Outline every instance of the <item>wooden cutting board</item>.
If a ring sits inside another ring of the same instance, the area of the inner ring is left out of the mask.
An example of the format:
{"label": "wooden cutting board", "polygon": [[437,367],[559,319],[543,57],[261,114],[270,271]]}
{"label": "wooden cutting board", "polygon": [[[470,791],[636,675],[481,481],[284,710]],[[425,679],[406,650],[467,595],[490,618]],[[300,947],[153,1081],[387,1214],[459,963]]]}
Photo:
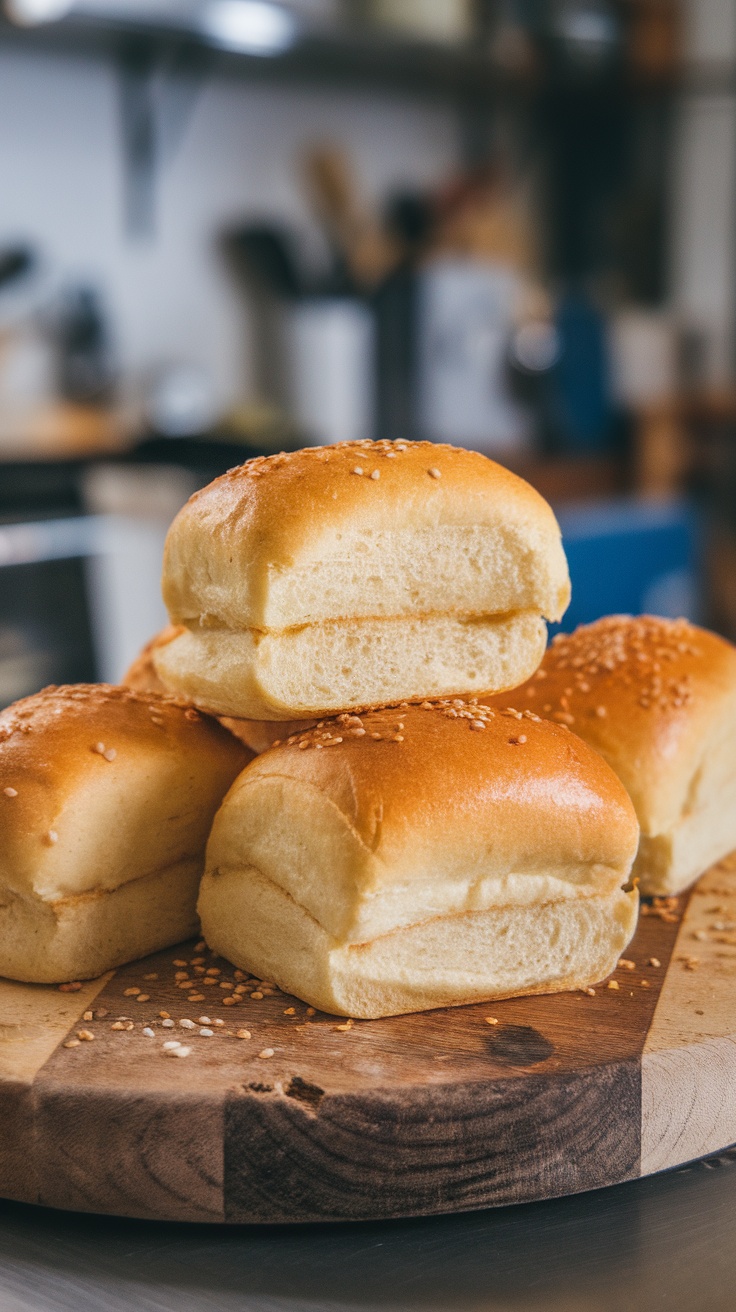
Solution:
{"label": "wooden cutting board", "polygon": [[[688,899],[645,907],[636,936],[612,981],[593,992],[521,999],[349,1025],[277,992],[224,1005],[235,983],[232,968],[187,943],[74,990],[0,982],[0,1195],[57,1207],[159,1219],[240,1222],[284,1222],[397,1217],[458,1211],[577,1192],[649,1174],[724,1148],[736,1140],[736,857],[708,871]],[[185,1058],[166,1057],[161,1044],[174,1038],[192,1049]],[[186,1029],[178,1023],[203,1016],[225,1023]],[[199,955],[205,970],[222,971],[202,976],[190,962]],[[159,1012],[169,1013],[176,1026],[164,1027]],[[182,969],[193,984],[174,979]]]}

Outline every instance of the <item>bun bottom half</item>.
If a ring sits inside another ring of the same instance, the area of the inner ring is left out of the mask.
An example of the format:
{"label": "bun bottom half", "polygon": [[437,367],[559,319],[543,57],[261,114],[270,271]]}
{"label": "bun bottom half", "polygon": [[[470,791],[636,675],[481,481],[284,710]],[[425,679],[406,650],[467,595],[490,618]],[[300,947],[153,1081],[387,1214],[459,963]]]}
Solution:
{"label": "bun bottom half", "polygon": [[547,627],[538,613],[530,610],[490,616],[433,615],[411,618],[348,620],[303,626],[294,630],[273,631],[179,628],[172,639],[152,650],[156,672],[167,688],[215,715],[252,720],[300,720],[370,706],[513,688],[532,675],[543,657]]}
{"label": "bun bottom half", "polygon": [[211,949],[237,965],[325,1012],[368,1019],[531,994],[568,991],[596,984],[609,975],[635,932],[639,894],[617,890],[534,905],[508,906],[444,915],[402,928],[361,944],[340,944],[307,911],[260,871],[251,868],[216,870],[204,876],[198,906],[204,935]]}
{"label": "bun bottom half", "polygon": [[201,857],[180,862],[111,889],[97,888],[92,891],[53,900],[20,894],[0,885],[0,976],[31,983],[54,984],[97,977],[106,971],[190,938],[199,931],[196,904],[202,866]]}

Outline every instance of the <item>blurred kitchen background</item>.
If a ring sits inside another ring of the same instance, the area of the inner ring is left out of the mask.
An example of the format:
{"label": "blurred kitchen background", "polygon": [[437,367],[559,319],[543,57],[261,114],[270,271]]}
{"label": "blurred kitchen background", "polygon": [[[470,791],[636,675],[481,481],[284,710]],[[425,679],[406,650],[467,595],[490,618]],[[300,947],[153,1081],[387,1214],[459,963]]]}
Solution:
{"label": "blurred kitchen background", "polygon": [[250,456],[303,445],[366,437],[423,438],[477,448],[522,473],[551,500],[561,520],[573,578],[573,601],[563,628],[614,610],[684,614],[736,638],[736,0],[76,0],[2,0],[0,22],[0,706],[51,682],[120,677],[139,647],[166,620],[159,594],[160,555],[167,524],[191,491]]}

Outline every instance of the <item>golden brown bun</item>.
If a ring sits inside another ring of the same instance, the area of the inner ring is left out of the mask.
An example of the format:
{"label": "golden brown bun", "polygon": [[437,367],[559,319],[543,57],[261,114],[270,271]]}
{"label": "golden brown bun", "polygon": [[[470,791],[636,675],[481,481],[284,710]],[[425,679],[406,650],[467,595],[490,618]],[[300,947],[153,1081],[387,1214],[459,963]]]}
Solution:
{"label": "golden brown bun", "polygon": [[[291,734],[312,727],[315,719],[286,722],[272,721],[254,721],[218,716],[222,725],[253,752],[259,754],[272,746],[275,741],[279,741]],[[169,625],[152,638],[142,649],[122,679],[123,685],[139,691],[165,694],[169,692],[157,673],[153,663],[153,652],[168,643],[182,631],[181,627]]]}
{"label": "golden brown bun", "polygon": [[324,1010],[366,1017],[587,985],[607,975],[635,929],[637,896],[622,892],[637,848],[638,828],[631,801],[607,764],[567,730],[529,715],[498,713],[456,698],[453,704],[399,707],[328,721],[259,757],[243,772],[226,797],[213,825],[199,905],[204,934],[213,949]]}
{"label": "golden brown bun", "polygon": [[426,443],[345,443],[253,460],[197,493],[177,516],[167,536],[162,585],[171,620],[187,630],[153,652],[155,666],[166,685],[215,713],[239,718],[289,720],[359,705],[378,705],[405,698],[518,684],[541,660],[545,635],[544,618],[559,619],[569,601],[569,578],[558,526],[549,505],[522,479],[477,453]]}
{"label": "golden brown bun", "polygon": [[736,847],[736,648],[721,638],[684,620],[644,617],[611,616],[555,639],[534,678],[505,698],[491,698],[494,704],[527,708],[567,725],[607,759],[633,799],[641,828],[641,848],[634,867],[642,893],[678,893],[707,868]]}
{"label": "golden brown bun", "polygon": [[57,982],[97,976],[105,970],[178,941],[196,931],[196,896],[210,824],[224,793],[251,755],[217,723],[171,699],[104,684],[49,688],[10,707],[0,717],[0,975],[31,982]]}

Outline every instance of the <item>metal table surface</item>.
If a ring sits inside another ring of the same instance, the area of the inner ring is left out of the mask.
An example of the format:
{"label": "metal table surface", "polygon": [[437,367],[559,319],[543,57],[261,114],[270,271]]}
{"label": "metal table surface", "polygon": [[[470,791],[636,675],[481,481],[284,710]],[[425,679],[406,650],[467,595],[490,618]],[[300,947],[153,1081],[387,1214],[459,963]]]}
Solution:
{"label": "metal table surface", "polygon": [[736,1149],[665,1175],[571,1198],[448,1217],[388,1223],[287,1227],[209,1227],[140,1222],[58,1212],[0,1202],[0,1312],[292,1312],[375,1312],[385,1310],[489,1312],[730,1312],[736,1309]]}

